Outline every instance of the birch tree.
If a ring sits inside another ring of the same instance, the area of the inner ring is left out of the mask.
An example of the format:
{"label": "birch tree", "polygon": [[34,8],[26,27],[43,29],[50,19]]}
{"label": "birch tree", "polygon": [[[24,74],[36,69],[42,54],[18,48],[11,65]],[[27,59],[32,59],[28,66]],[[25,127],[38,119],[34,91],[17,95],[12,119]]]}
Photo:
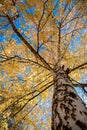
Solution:
{"label": "birch tree", "polygon": [[[1,83],[3,82],[6,84],[1,84],[0,93],[1,91],[1,115],[3,113],[9,125],[10,120],[13,119],[13,124],[11,124],[10,129],[17,129],[16,125],[17,126],[21,121],[26,120],[32,125],[35,130],[38,127],[28,118],[29,114],[38,104],[38,98],[47,100],[46,96],[52,98],[52,109],[51,130],[87,130],[87,110],[84,103],[75,91],[75,87],[80,87],[86,96],[87,94],[87,83],[82,81],[83,77],[87,75],[87,39],[87,34],[86,30],[87,26],[87,0],[31,0],[33,1],[25,0],[11,0],[7,1],[1,0],[0,5],[0,12],[1,10],[0,19],[0,26],[1,30],[0,37],[1,35],[0,49],[0,57],[1,57],[0,61],[1,69],[0,67],[1,75]],[[50,88],[53,88],[53,97],[49,92]],[[24,114],[22,118],[20,118],[20,114]],[[34,105],[31,110],[32,103]],[[49,129],[49,127],[46,128]]]}

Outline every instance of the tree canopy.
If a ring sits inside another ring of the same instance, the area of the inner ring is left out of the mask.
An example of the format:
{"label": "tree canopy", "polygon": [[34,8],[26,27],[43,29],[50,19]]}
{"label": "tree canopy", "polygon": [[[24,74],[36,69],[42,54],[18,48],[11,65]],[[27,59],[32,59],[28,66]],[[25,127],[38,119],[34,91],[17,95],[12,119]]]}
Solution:
{"label": "tree canopy", "polygon": [[0,63],[0,105],[1,103],[0,112],[0,118],[2,127],[8,129],[9,126],[12,129],[17,129],[22,126],[22,121],[27,130],[28,128],[35,129],[46,130],[50,129],[51,113],[51,102],[53,90],[53,78],[52,74],[54,70],[55,65],[57,64],[64,67],[64,68],[69,74],[71,80],[75,87],[79,87],[78,91],[81,96],[85,97],[85,102],[87,99],[87,79],[87,42],[86,44],[87,38],[87,0],[31,0],[33,1],[25,0],[1,0],[0,3]]}

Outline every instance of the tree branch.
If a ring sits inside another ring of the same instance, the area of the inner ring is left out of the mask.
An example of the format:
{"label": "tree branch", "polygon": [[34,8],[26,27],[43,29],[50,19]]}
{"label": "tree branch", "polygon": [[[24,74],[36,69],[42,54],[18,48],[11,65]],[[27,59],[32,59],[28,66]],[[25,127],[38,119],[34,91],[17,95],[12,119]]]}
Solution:
{"label": "tree branch", "polygon": [[[37,62],[30,59],[23,58],[18,56],[14,56],[10,57],[6,57],[8,58],[4,57],[0,57],[4,59],[5,60],[1,60],[0,63],[3,63],[11,60],[16,59],[14,58],[18,59],[19,64],[20,63],[33,63],[46,69],[48,69],[48,68],[41,64]],[[0,64],[0,65],[1,65],[2,64]]]}
{"label": "tree branch", "polygon": [[[33,91],[29,92],[21,96],[18,96],[16,100],[15,99],[13,103],[11,103],[5,110],[3,110],[3,113],[6,112],[11,106],[18,104],[18,102],[21,102],[25,98],[26,98],[26,96],[29,96],[34,94],[35,95],[35,92],[37,94],[37,92],[40,93],[39,90],[36,89],[37,87],[43,83],[46,82],[47,79],[51,77],[51,75],[49,75],[49,74],[47,75],[48,77],[40,82],[37,85],[33,86],[34,89]],[[47,83],[40,88],[43,89],[43,88],[49,88],[47,86],[50,86],[48,84],[52,83],[52,81],[51,82]],[[30,100],[31,101],[31,98],[33,98],[32,101],[35,97],[31,97]],[[43,90],[40,90],[43,91]],[[46,87],[45,86],[46,86]],[[46,90],[46,89],[45,89]]]}
{"label": "tree branch", "polygon": [[6,53],[2,43],[1,42],[1,46],[4,53],[6,57],[8,57]]}
{"label": "tree branch", "polygon": [[83,17],[83,15],[79,16],[78,16],[71,19],[66,23],[61,27],[63,28],[68,24],[74,20],[79,19]]}
{"label": "tree branch", "polygon": [[79,28],[74,29],[69,32],[65,34],[60,38],[62,38],[70,34],[80,30],[86,28],[87,25],[84,26]]}
{"label": "tree branch", "polygon": [[19,112],[23,110],[26,105],[32,100],[38,96],[51,87],[52,87],[53,83],[51,80],[50,84],[51,85],[49,85],[45,88],[39,92],[39,93],[32,97],[28,99],[28,100],[17,112],[13,114],[13,117],[15,117]]}
{"label": "tree branch", "polygon": [[80,83],[78,84],[72,84],[76,87],[78,87],[82,88],[87,87],[87,83]]}
{"label": "tree branch", "polygon": [[69,74],[70,73],[73,71],[75,71],[75,70],[80,68],[86,65],[87,65],[87,63],[84,63],[74,68],[69,70]]}
{"label": "tree branch", "polygon": [[60,51],[61,47],[60,49],[61,45],[60,47],[61,41],[61,22],[60,25],[58,29],[59,32],[58,37],[58,61],[60,57]]}
{"label": "tree branch", "polygon": [[39,49],[39,43],[40,35],[39,37],[40,29],[41,22],[45,13],[45,9],[47,9],[45,7],[47,2],[49,1],[47,0],[44,2],[43,9],[43,11],[38,24],[37,31],[37,53]]}
{"label": "tree branch", "polygon": [[83,87],[87,87],[87,83],[81,83],[71,78],[70,79],[72,82],[76,82],[72,84],[75,86],[73,87],[79,87],[83,89],[85,88]]}
{"label": "tree branch", "polygon": [[40,54],[36,51],[35,50],[29,43],[21,34],[17,29],[14,24],[12,20],[9,15],[6,14],[6,16],[9,22],[13,29],[13,30],[19,37],[28,48],[34,55],[36,57],[43,63],[45,67],[53,73],[54,73],[52,68],[51,67]]}
{"label": "tree branch", "polygon": [[75,3],[71,8],[71,10],[69,7],[69,11],[66,15],[62,20],[62,23],[64,23],[64,22],[67,18],[74,8],[78,3],[79,1]]}
{"label": "tree branch", "polygon": [[55,10],[58,5],[59,2],[57,1],[56,5],[54,7],[49,13],[46,19],[46,20],[40,29],[40,31],[43,29],[49,19],[49,18],[52,14],[54,10]]}

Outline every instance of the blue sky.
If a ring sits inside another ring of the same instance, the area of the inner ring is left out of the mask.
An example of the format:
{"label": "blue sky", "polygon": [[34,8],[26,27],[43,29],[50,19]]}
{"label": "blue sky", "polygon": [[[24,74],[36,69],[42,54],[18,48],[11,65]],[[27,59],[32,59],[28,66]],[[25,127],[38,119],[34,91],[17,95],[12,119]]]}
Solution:
{"label": "blue sky", "polygon": [[[23,37],[24,37],[32,44],[33,41],[31,41],[31,37],[29,37],[25,36],[24,32],[26,31],[27,32],[29,31],[27,30],[36,29],[35,26],[27,25],[25,24],[26,22],[25,18],[21,12],[20,14],[20,18],[17,18],[14,22],[17,29],[21,29],[22,31],[22,33]],[[6,38],[8,37],[5,37],[4,33],[1,32],[3,31],[7,31],[9,27],[11,30],[11,27],[9,23],[7,22],[6,24],[1,27],[0,28],[1,33],[0,34],[0,42],[4,43],[4,41],[7,41],[8,43],[8,39],[9,38],[11,38],[15,40],[17,45],[20,45],[22,41],[20,40],[18,36],[14,33],[10,35],[9,33],[8,38]],[[74,52],[76,49],[76,45],[75,43],[77,39],[77,43],[80,44],[81,42],[80,36],[79,38],[78,36],[76,40],[74,39],[73,38],[69,47],[71,52],[72,51]],[[28,9],[27,8],[26,12],[33,15],[35,14],[35,8],[33,7]],[[46,107],[49,107],[52,103],[51,101],[47,101],[49,102],[44,102],[41,106],[40,104],[40,108],[43,108],[43,105],[46,104],[48,104],[48,106],[46,105]],[[17,78],[21,80],[20,81],[24,80],[24,78],[23,74],[19,74],[18,73]],[[82,89],[77,88],[77,92],[79,93],[82,98],[83,94],[81,90]],[[46,115],[43,115],[42,114],[42,119],[45,123],[47,119],[47,118]],[[55,9],[54,12],[55,15],[61,15],[57,13],[57,9]],[[0,20],[0,24],[2,24],[5,19],[6,18],[2,18],[2,20]],[[28,73],[30,72],[30,68],[26,68],[26,72]],[[42,46],[39,51],[46,49],[44,48],[46,47]],[[4,76],[4,72],[3,70],[1,71],[2,77]],[[5,87],[5,83],[3,83],[1,84],[4,89]],[[66,29],[64,29],[66,30],[62,29],[63,33],[67,31]],[[51,112],[49,112],[49,114],[47,116],[50,116],[51,118]],[[82,77],[84,78],[83,79],[87,78],[87,76],[86,74],[86,77]],[[86,103],[87,103],[87,100],[83,101]],[[24,25],[26,26],[22,27],[23,23]],[[57,0],[53,0],[56,2],[57,2]],[[59,24],[59,21],[56,22]],[[3,50],[1,49],[0,49],[1,52]],[[25,3],[23,2],[22,2],[23,4]],[[70,29],[69,27],[68,29]],[[46,110],[45,108],[44,110]]]}

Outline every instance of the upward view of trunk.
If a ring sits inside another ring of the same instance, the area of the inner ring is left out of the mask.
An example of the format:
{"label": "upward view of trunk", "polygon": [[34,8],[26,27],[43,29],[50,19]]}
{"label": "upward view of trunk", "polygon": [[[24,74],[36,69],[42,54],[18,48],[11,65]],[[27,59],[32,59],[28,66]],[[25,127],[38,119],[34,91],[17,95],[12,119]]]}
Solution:
{"label": "upward view of trunk", "polygon": [[87,108],[86,110],[85,106],[82,101],[78,96],[73,87],[72,83],[69,78],[65,71],[62,68],[58,70],[56,68],[54,80],[55,87],[54,85],[54,90],[52,106],[52,124],[51,129],[54,130],[87,130]]}

